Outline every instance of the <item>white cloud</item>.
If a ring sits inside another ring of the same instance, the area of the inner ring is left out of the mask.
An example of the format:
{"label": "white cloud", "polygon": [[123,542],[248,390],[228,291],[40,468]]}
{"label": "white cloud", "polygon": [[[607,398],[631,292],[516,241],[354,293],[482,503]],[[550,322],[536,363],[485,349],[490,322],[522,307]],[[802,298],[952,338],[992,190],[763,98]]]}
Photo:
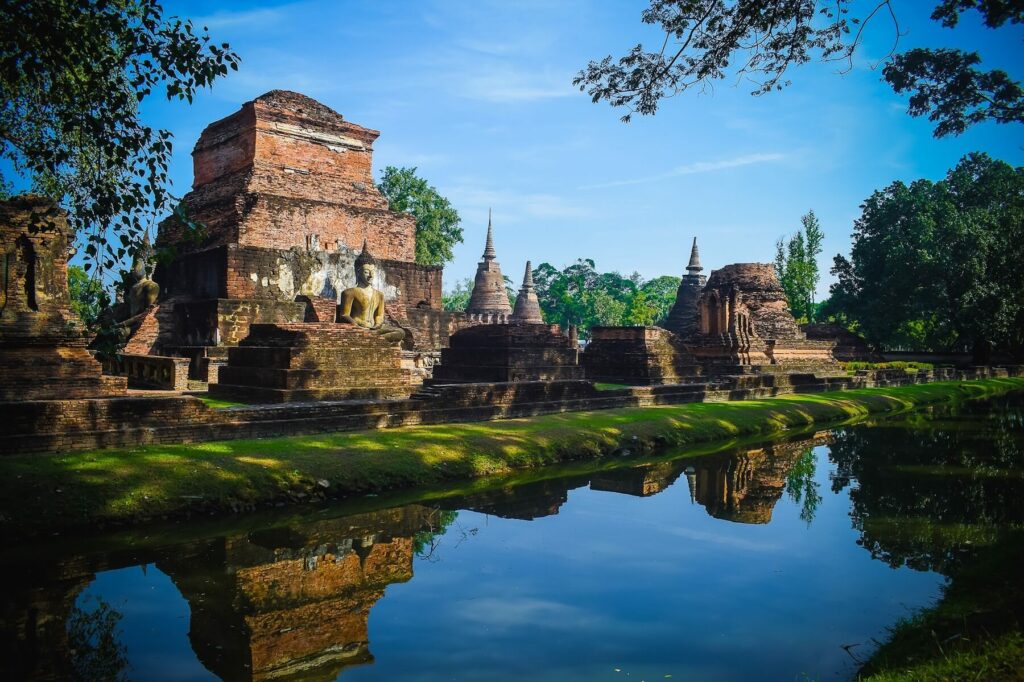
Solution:
{"label": "white cloud", "polygon": [[457,92],[462,97],[496,103],[524,102],[572,96],[577,93],[570,83],[572,77],[562,74],[538,73],[530,73],[507,66],[496,66],[486,70],[468,74],[452,74],[454,81],[458,83]]}
{"label": "white cloud", "polygon": [[505,597],[503,598],[481,598],[457,603],[455,609],[464,620],[494,629],[505,629],[525,626],[552,629],[570,629],[574,631],[597,626],[603,623],[604,619],[599,615],[574,606],[553,601],[526,597],[521,598]]}
{"label": "white cloud", "polygon": [[675,177],[712,172],[756,164],[781,161],[786,158],[786,154],[776,153],[754,153],[733,158],[714,161],[700,161],[676,167],[666,172],[644,177],[602,183],[581,187],[581,189],[598,189],[651,183]]}
{"label": "white cloud", "polygon": [[473,220],[475,216],[482,216],[485,224],[488,209],[493,209],[496,226],[499,222],[507,224],[523,222],[530,218],[547,219],[585,218],[591,215],[591,208],[558,195],[539,193],[521,193],[513,191],[501,191],[465,185],[446,188],[445,193],[464,217]]}
{"label": "white cloud", "polygon": [[213,30],[231,27],[244,27],[248,29],[263,28],[277,25],[288,16],[289,12],[295,8],[292,4],[275,7],[236,11],[219,11],[207,16],[194,19],[193,24],[200,26],[205,26]]}

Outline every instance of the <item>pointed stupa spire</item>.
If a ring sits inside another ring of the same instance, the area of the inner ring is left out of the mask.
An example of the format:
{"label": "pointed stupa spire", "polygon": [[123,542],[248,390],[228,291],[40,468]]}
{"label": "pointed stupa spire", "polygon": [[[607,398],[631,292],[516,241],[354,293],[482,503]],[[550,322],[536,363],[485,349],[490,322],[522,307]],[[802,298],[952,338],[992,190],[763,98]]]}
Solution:
{"label": "pointed stupa spire", "polygon": [[504,322],[504,316],[509,315],[512,311],[500,266],[496,259],[496,254],[493,243],[493,233],[491,217],[491,211],[489,210],[486,244],[482,259],[478,264],[474,285],[466,312],[475,315],[486,315],[497,316]]}
{"label": "pointed stupa spire", "polygon": [[697,488],[696,472],[693,467],[687,467],[685,471],[691,501],[691,505],[696,503],[696,486]]}
{"label": "pointed stupa spire", "polygon": [[522,286],[519,291],[511,322],[522,324],[543,324],[543,317],[535,290],[532,274],[531,262],[527,260]]}
{"label": "pointed stupa spire", "polygon": [[690,256],[689,263],[686,269],[690,275],[697,275],[703,270],[700,260],[696,237],[694,237]]}
{"label": "pointed stupa spire", "polygon": [[493,235],[492,222],[491,209],[489,208],[488,224],[485,248],[482,258],[492,260],[496,258],[496,252],[493,243]]}
{"label": "pointed stupa spire", "polygon": [[534,283],[532,275],[532,271],[531,260],[526,262],[524,277],[522,287],[524,289],[534,289]]}

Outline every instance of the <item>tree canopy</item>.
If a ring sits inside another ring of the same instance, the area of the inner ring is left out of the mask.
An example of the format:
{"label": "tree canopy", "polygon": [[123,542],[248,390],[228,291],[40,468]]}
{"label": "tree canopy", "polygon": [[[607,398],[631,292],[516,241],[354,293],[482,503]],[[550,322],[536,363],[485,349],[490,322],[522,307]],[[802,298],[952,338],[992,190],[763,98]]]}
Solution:
{"label": "tree canopy", "polygon": [[[16,0],[0,5],[0,91],[4,100],[0,113],[0,158],[10,161],[18,177],[28,182],[34,191],[53,198],[68,209],[70,222],[85,245],[88,262],[110,268],[140,245],[144,229],[173,203],[166,173],[171,154],[171,132],[147,127],[140,119],[140,103],[157,90],[170,99],[192,101],[196,92],[238,65],[239,59],[226,44],[213,44],[205,29],[197,32],[189,20],[164,16],[161,6],[153,0],[114,0],[81,2],[73,0]],[[0,177],[0,186],[12,179]]]}
{"label": "tree canopy", "polygon": [[73,265],[68,267],[68,279],[69,295],[72,308],[89,330],[94,331],[98,328],[100,313],[109,306],[111,301],[109,293],[105,290],[101,281],[97,277],[92,277],[81,267]]}
{"label": "tree canopy", "polygon": [[416,218],[416,262],[425,265],[441,265],[453,259],[453,245],[463,242],[463,234],[458,213],[449,201],[424,179],[416,175],[417,167],[400,168],[389,166],[384,169],[378,188],[388,200],[391,210],[410,214]]}
{"label": "tree canopy", "polygon": [[815,320],[816,305],[814,301],[816,288],[820,278],[817,256],[821,253],[824,234],[813,210],[801,217],[802,229],[785,241],[781,237],[776,244],[775,269],[787,297],[792,314],[800,321],[810,322]]}
{"label": "tree canopy", "polygon": [[[654,0],[641,14],[642,23],[661,26],[665,37],[654,52],[638,44],[617,60],[610,56],[589,63],[572,81],[596,103],[603,100],[628,109],[622,120],[629,121],[632,114],[654,115],[662,99],[696,88],[701,91],[730,76],[755,82],[754,96],[781,89],[791,82],[785,78],[790,68],[815,60],[845,62],[849,69],[868,22],[887,16],[899,33],[898,9],[918,9],[917,3],[884,0],[866,5],[863,16],[851,16],[854,0]],[[935,123],[935,137],[961,133],[970,125],[987,120],[1003,123],[1024,122],[1024,89],[1003,70],[980,70],[981,55],[963,50],[916,48],[897,55],[898,44],[893,45],[882,75],[895,92],[909,94],[908,114],[927,117]],[[1019,0],[938,0],[930,16],[946,28],[955,29],[964,13],[976,12],[990,30],[1024,21],[1024,4]]]}
{"label": "tree canopy", "polygon": [[596,268],[594,261],[589,259],[580,259],[560,271],[548,263],[543,263],[532,271],[539,302],[547,322],[564,326],[575,325],[585,333],[591,326],[654,325],[666,317],[674,301],[680,277],[662,276],[645,282],[637,272],[627,278],[616,272],[601,273]]}
{"label": "tree canopy", "polygon": [[854,227],[851,257],[836,256],[832,273],[838,278],[832,288],[827,312],[852,324],[872,345],[915,350],[972,351],[979,362],[986,361],[992,349],[1018,353],[1024,350],[1024,215],[1024,170],[977,153],[968,155],[938,183],[920,179],[908,185],[898,181],[868,198]]}

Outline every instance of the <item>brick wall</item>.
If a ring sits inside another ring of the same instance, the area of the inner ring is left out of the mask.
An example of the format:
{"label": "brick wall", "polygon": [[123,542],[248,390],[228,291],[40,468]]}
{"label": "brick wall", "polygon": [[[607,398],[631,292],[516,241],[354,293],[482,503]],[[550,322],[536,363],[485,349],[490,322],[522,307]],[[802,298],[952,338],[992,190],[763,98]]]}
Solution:
{"label": "brick wall", "polygon": [[409,215],[389,211],[387,202],[375,186],[372,174],[372,144],[380,133],[344,120],[340,115],[316,101],[296,93],[273,91],[243,105],[240,111],[207,127],[194,149],[194,187],[181,202],[186,215],[205,226],[205,234],[198,244],[183,241],[185,231],[174,216],[161,223],[157,244],[174,244],[184,251],[218,245],[235,244],[268,248],[305,247],[315,239],[323,250],[360,249],[365,239],[376,257],[412,262],[415,256],[415,220]]}
{"label": "brick wall", "polygon": [[398,291],[396,302],[401,305],[419,308],[427,308],[440,311],[442,303],[442,267],[420,265],[413,262],[386,260],[381,260],[381,267],[384,271],[387,284],[395,287]]}

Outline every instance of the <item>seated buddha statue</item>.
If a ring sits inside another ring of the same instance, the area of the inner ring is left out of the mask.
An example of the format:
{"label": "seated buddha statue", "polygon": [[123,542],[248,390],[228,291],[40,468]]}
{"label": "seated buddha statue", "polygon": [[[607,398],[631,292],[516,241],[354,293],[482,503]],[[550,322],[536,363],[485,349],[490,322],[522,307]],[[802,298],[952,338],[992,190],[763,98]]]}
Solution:
{"label": "seated buddha statue", "polygon": [[363,250],[355,261],[356,286],[345,290],[341,293],[339,322],[353,324],[380,335],[389,341],[400,342],[405,338],[405,331],[396,327],[385,325],[385,303],[383,293],[372,286],[378,265],[376,260],[369,251],[364,240]]}

